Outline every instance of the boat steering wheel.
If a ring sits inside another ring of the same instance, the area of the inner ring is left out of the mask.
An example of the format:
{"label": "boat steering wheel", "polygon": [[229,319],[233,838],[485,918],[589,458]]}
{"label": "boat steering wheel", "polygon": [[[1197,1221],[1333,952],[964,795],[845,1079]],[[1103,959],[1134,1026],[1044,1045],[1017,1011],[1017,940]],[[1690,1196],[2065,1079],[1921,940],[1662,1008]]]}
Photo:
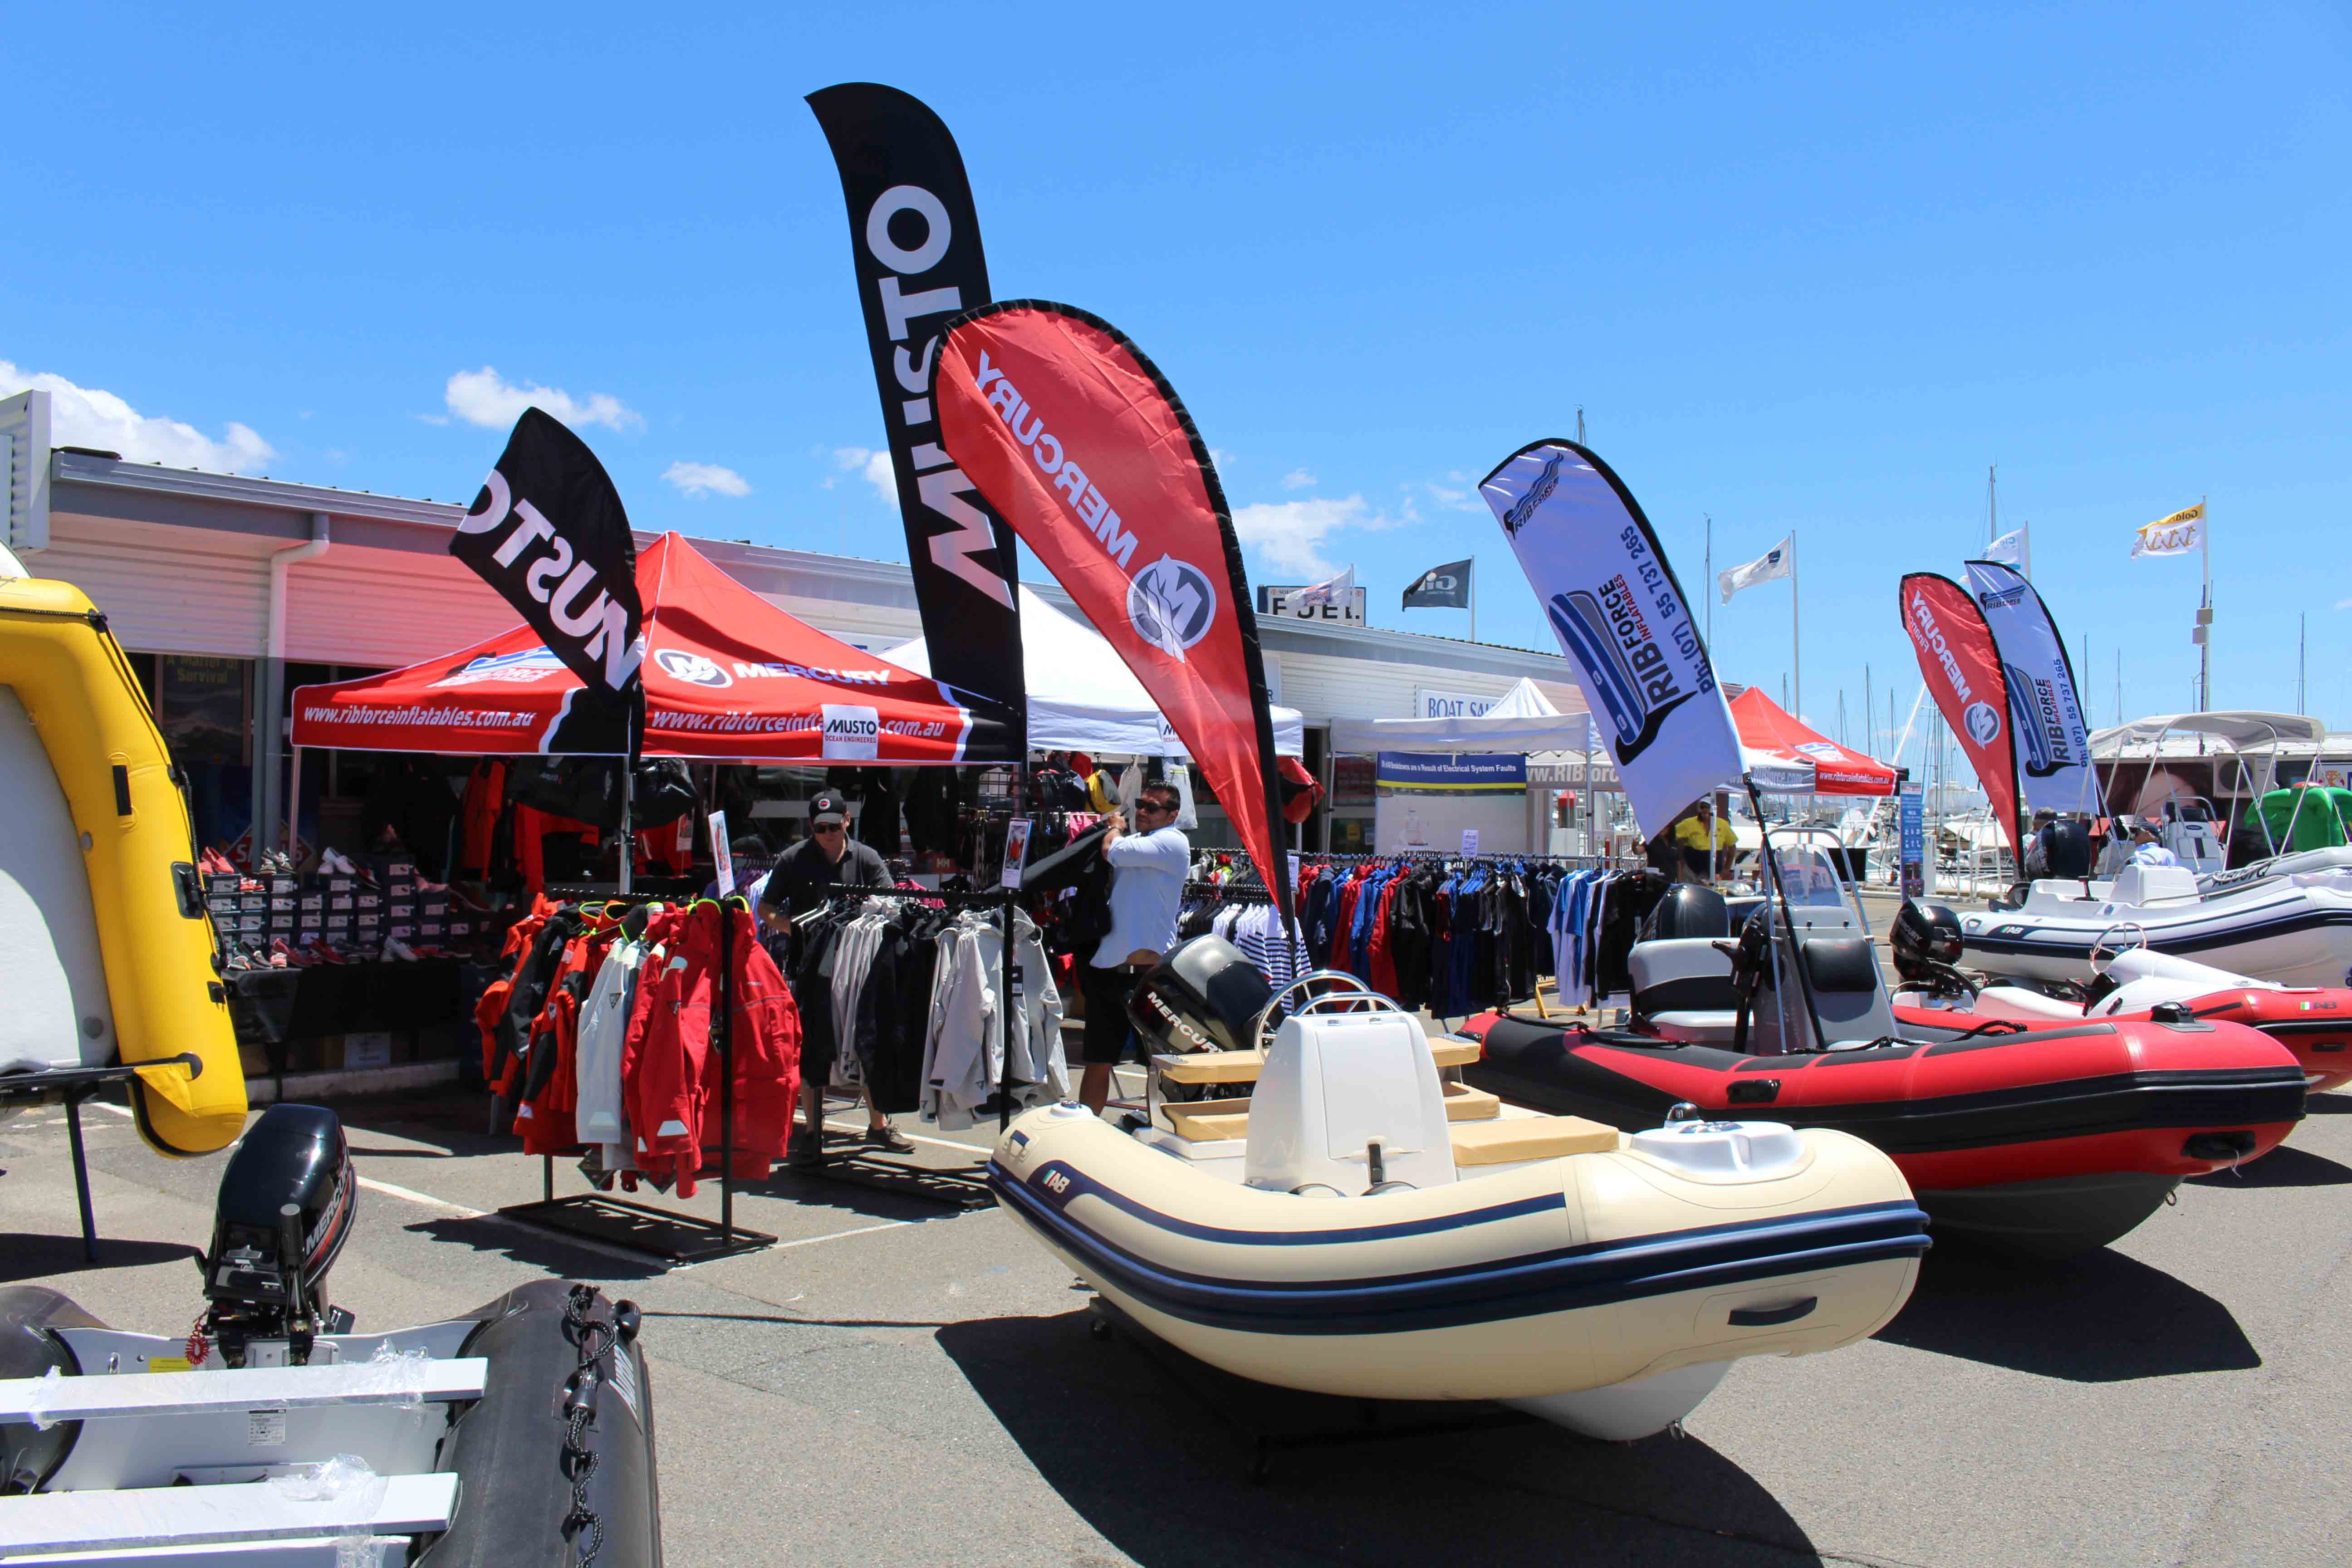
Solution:
{"label": "boat steering wheel", "polygon": [[1403,1013],[1403,1009],[1393,1000],[1375,991],[1360,978],[1347,972],[1319,969],[1305,973],[1275,990],[1255,1019],[1249,1037],[1253,1047],[1262,1052],[1270,1045],[1268,1026],[1291,993],[1319,984],[1339,987],[1311,994],[1294,1011],[1294,1016],[1318,1011],[1347,1012],[1383,1010]]}
{"label": "boat steering wheel", "polygon": [[[2104,977],[2109,965],[2125,952],[2148,946],[2148,941],[2143,925],[2135,921],[2126,921],[2105,929],[2095,942],[2087,960],[2095,977]],[[2137,940],[2126,945],[2109,948],[2108,938],[2126,931],[2137,933]]]}

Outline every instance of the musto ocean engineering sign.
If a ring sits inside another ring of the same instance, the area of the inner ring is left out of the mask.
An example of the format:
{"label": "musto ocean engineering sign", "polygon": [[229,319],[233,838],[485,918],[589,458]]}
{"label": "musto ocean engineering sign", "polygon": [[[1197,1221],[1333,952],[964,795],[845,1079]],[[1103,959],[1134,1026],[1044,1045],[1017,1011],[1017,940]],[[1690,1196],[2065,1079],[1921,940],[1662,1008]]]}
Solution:
{"label": "musto ocean engineering sign", "polygon": [[1655,833],[1697,797],[1741,776],[1741,758],[1735,730],[1687,603],[1651,527],[1622,482],[1594,454],[1572,442],[1555,439],[1532,444],[1505,459],[1480,486],[1541,603],[1564,653],[1570,658],[1638,821],[1646,833]]}

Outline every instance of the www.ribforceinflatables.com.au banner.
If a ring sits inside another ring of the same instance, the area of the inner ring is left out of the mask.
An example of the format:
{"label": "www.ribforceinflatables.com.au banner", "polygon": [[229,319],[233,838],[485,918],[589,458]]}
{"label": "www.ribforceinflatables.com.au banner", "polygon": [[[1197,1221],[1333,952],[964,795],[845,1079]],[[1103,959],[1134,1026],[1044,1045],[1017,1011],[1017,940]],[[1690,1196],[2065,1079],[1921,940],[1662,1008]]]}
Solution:
{"label": "www.ribforceinflatables.com.au banner", "polygon": [[1643,833],[1654,835],[1698,797],[1742,777],[1742,759],[1733,723],[1688,604],[1654,532],[1622,481],[1591,451],[1568,440],[1533,442],[1507,459],[1481,481],[1481,493],[1500,522],[1578,679]]}

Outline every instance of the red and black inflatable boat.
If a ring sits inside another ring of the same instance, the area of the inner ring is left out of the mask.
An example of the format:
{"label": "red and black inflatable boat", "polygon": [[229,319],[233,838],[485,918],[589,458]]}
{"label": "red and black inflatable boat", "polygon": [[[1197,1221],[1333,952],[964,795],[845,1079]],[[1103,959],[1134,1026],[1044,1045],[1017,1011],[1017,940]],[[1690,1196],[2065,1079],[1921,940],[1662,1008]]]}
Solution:
{"label": "red and black inflatable boat", "polygon": [[2096,1248],[2128,1232],[2167,1200],[2182,1178],[2244,1163],[2273,1149],[2304,1114],[2305,1070],[2279,1044],[2239,1024],[2210,1019],[2097,1021],[2026,1031],[2013,1024],[1904,1025],[1905,1038],[1788,1055],[1763,1056],[1628,1032],[1487,1014],[1469,1020],[1459,1032],[1481,1043],[1482,1059],[1464,1070],[1467,1081],[1516,1105],[1634,1128],[1655,1125],[1676,1101],[1730,1116],[1840,1129],[1872,1142],[1894,1158],[1939,1230],[2045,1257]]}

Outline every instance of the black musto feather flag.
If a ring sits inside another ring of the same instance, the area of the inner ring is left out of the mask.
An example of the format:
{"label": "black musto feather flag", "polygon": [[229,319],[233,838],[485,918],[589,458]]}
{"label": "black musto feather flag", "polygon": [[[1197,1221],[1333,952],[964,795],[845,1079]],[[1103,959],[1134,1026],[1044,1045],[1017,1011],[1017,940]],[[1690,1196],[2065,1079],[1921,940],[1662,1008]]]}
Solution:
{"label": "black musto feather flag", "polygon": [[1407,609],[1417,607],[1468,608],[1473,561],[1466,559],[1430,569],[1403,592],[1402,607]]}
{"label": "black musto feather flag", "polygon": [[553,416],[531,406],[519,419],[503,453],[449,543],[450,552],[488,582],[545,641],[549,650],[584,682],[592,698],[625,699],[638,691],[645,645],[634,541],[623,503],[604,468],[584,442]]}
{"label": "black musto feather flag", "polygon": [[898,89],[867,82],[824,88],[807,99],[834,153],[845,195],[855,269],[882,408],[914,586],[931,669],[974,715],[964,754],[968,762],[1019,761],[1026,744],[1026,698],[1018,616],[1013,537],[1003,520],[943,449],[932,394],[940,332],[950,316],[992,300],[973,201],[960,153],[947,128],[924,103]]}

